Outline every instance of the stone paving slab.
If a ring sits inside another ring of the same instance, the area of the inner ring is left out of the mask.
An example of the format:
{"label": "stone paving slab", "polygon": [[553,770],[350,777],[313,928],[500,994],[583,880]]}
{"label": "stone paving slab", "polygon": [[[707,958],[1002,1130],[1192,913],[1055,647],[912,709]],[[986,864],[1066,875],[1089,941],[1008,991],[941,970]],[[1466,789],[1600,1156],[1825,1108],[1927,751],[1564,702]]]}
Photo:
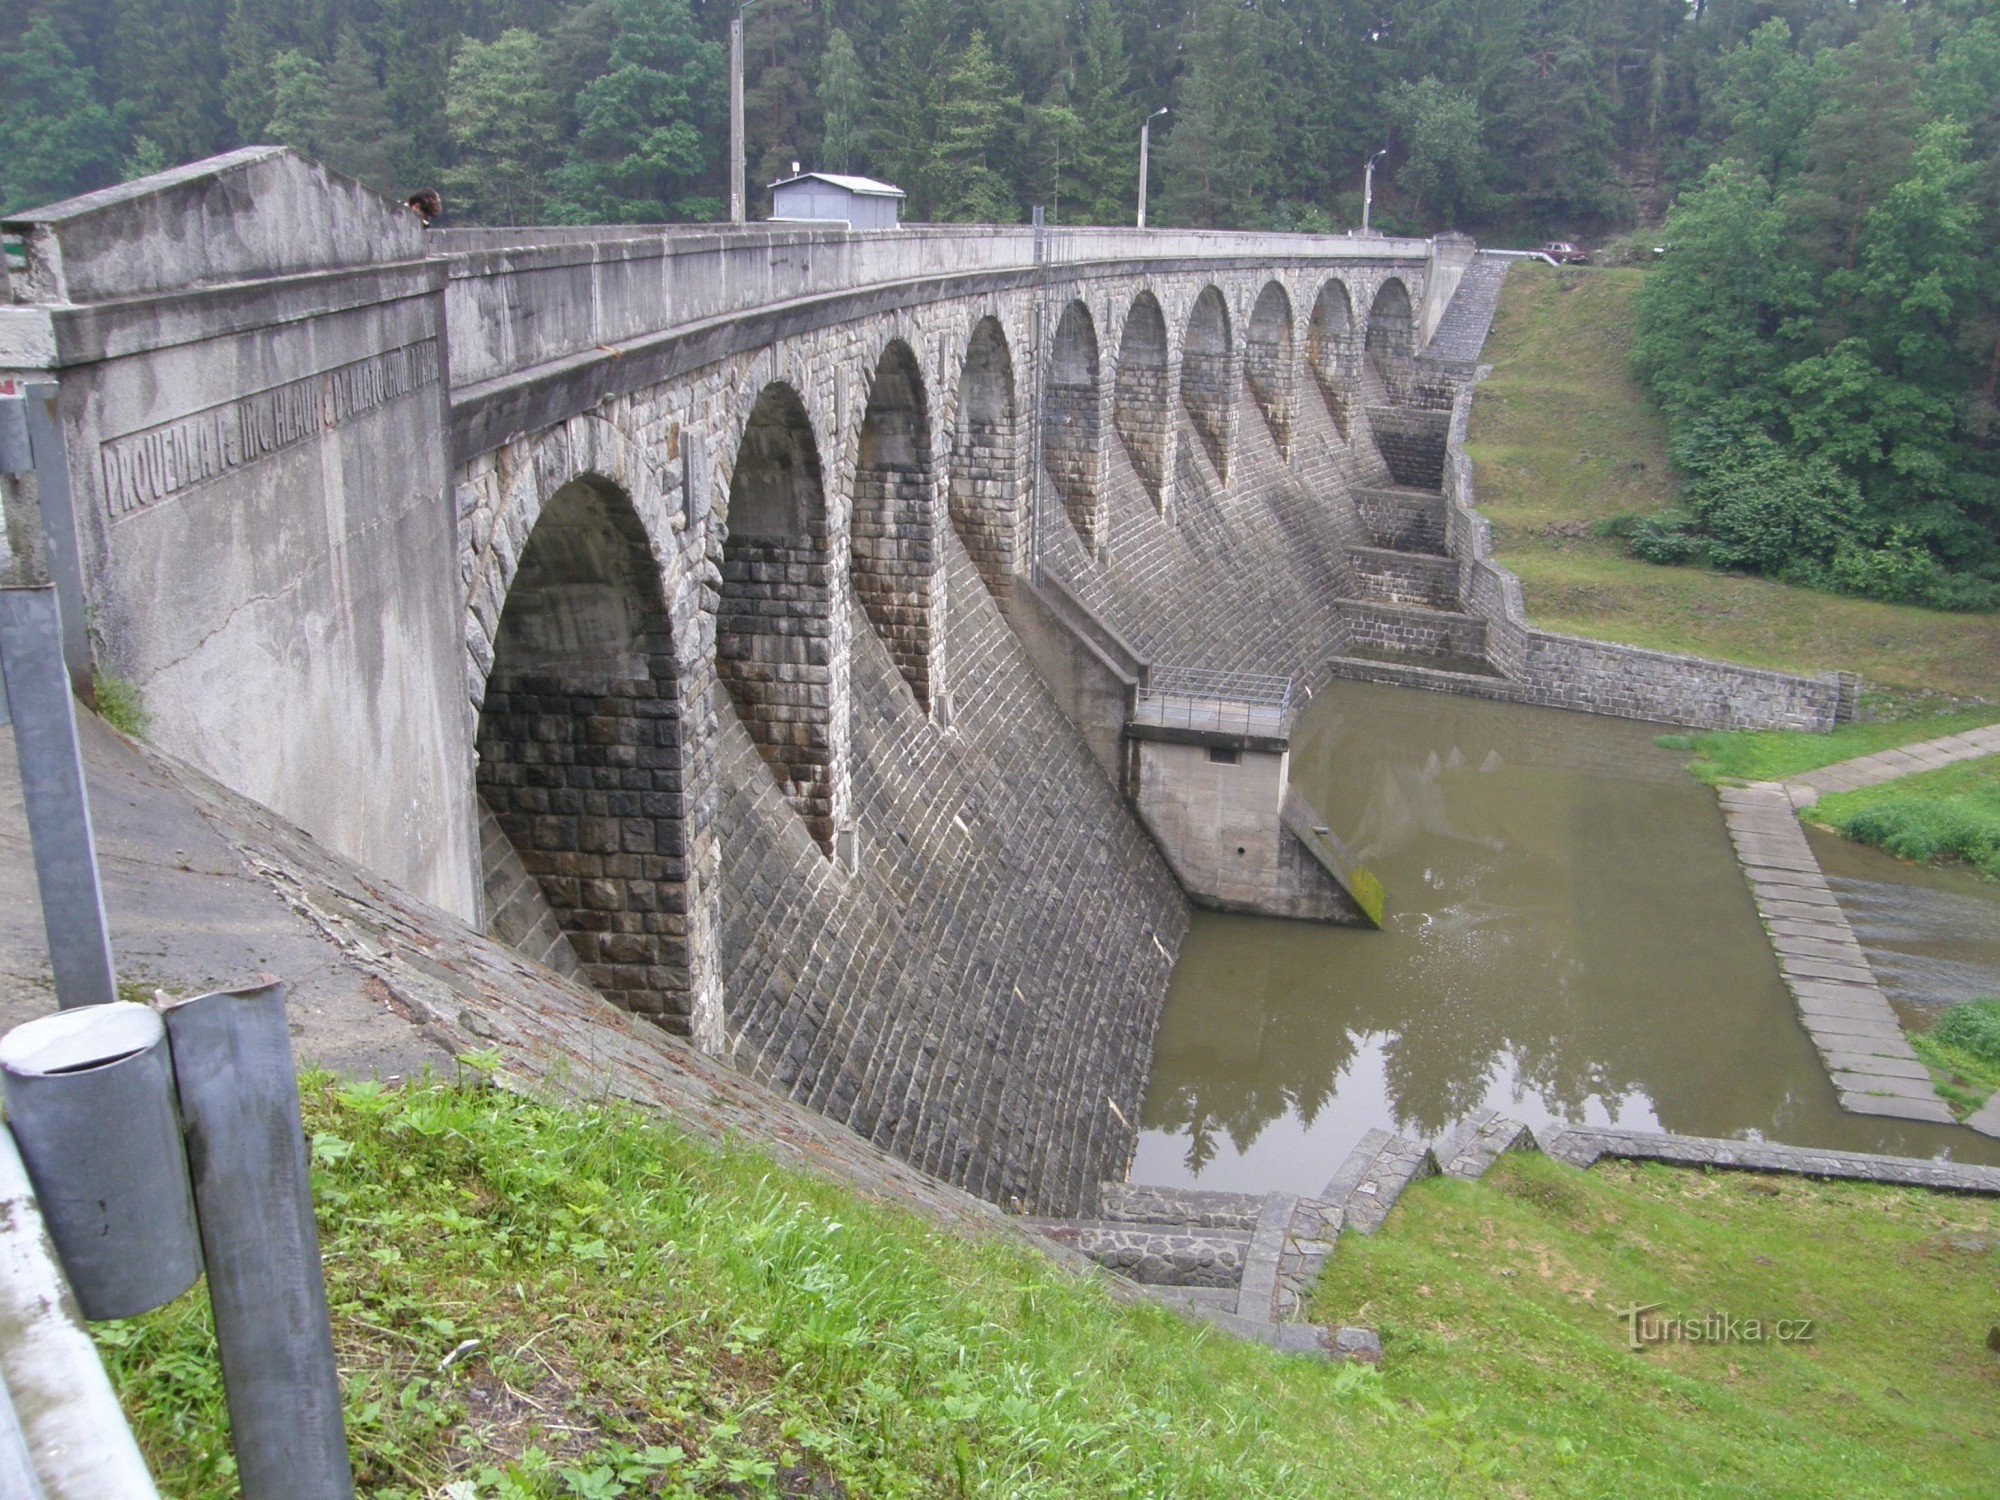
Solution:
{"label": "stone paving slab", "polygon": [[1662,1133],[1570,1127],[1543,1143],[1545,1154],[1582,1168],[1606,1157],[1688,1167],[1742,1170],[1834,1180],[1858,1181],[1988,1196],[2000,1196],[2000,1168],[1943,1161],[1830,1151],[1766,1143],[1683,1136]]}
{"label": "stone paving slab", "polygon": [[1877,1055],[1858,1049],[1824,1050],[1822,1056],[1830,1071],[1836,1073],[1899,1078],[1921,1083],[1926,1091],[1931,1091],[1929,1071],[1922,1063],[1891,1053]]}
{"label": "stone paving slab", "polygon": [[2000,726],[1988,726],[1844,761],[1789,778],[1789,784],[1822,796],[1877,785],[1927,770],[2000,753]]}
{"label": "stone paving slab", "polygon": [[2000,1092],[1996,1092],[1982,1108],[1963,1121],[1969,1128],[1991,1137],[2000,1137]]}
{"label": "stone paving slab", "polygon": [[[1879,987],[1845,915],[1832,896],[1796,816],[1791,785],[1762,783],[1719,793],[1725,821],[1800,1020],[1820,1053],[1842,1108],[1856,1113],[1946,1123],[1952,1119]],[[1894,763],[1886,756],[1867,758],[1878,763],[1867,775]]]}
{"label": "stone paving slab", "polygon": [[1273,1321],[1279,1282],[1280,1263],[1291,1223],[1300,1201],[1297,1195],[1275,1192],[1268,1195],[1250,1240],[1243,1267],[1236,1310],[1241,1315]]}
{"label": "stone paving slab", "polygon": [[1929,1101],[1844,1090],[1837,1090],[1837,1098],[1841,1108],[1851,1113],[1942,1124],[1956,1123],[1948,1107],[1934,1095]]}

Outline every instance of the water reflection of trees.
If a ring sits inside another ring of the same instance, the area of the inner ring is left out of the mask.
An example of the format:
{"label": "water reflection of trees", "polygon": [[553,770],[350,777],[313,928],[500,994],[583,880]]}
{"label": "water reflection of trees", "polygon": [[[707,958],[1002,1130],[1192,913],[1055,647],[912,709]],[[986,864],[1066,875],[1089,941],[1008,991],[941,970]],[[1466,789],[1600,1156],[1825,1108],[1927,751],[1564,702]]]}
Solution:
{"label": "water reflection of trees", "polygon": [[1146,1124],[1188,1136],[1191,1168],[1212,1161],[1222,1136],[1243,1152],[1274,1119],[1294,1113],[1307,1125],[1326,1107],[1365,1039],[1378,1036],[1393,1120],[1401,1133],[1433,1138],[1484,1101],[1496,1080],[1510,1078],[1560,1116],[1581,1119],[1589,1100],[1648,1099],[1666,1127],[1713,1133],[1768,1128],[1803,1080],[1825,1087],[1803,1036],[1781,1031],[1790,1012],[1708,795],[1651,746],[1647,727],[1414,694],[1416,709],[1375,701],[1362,712],[1320,712],[1295,745],[1293,774],[1387,884],[1392,931],[1378,935],[1248,919],[1208,919],[1185,954],[1156,1054]]}

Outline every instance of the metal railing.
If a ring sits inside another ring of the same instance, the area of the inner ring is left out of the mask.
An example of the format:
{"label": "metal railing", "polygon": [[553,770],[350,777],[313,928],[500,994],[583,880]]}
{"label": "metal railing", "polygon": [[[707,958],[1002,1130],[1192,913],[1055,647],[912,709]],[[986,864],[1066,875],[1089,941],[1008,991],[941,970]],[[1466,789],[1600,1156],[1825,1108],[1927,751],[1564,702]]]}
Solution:
{"label": "metal railing", "polygon": [[1293,708],[1293,681],[1291,677],[1163,664],[1151,666],[1144,675],[1137,697],[1135,721],[1146,725],[1249,735],[1282,735],[1287,731]]}

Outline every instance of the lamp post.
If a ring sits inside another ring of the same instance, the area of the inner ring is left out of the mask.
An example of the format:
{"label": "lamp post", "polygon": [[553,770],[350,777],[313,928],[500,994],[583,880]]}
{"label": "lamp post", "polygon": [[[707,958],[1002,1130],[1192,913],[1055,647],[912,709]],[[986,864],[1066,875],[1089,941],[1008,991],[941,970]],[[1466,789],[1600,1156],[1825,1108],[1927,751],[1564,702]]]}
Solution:
{"label": "lamp post", "polygon": [[1387,148],[1383,148],[1367,159],[1364,170],[1364,199],[1361,229],[1365,234],[1369,229],[1372,200],[1372,180],[1375,164],[1388,154]]}
{"label": "lamp post", "polygon": [[730,169],[730,221],[734,226],[746,223],[745,189],[744,54],[744,13],[760,0],[743,0],[736,6],[730,25],[729,45]]}
{"label": "lamp post", "polygon": [[1169,107],[1162,107],[1148,116],[1142,125],[1139,162],[1139,180],[1136,227],[1143,230],[1146,226],[1146,215],[1149,168],[1149,151],[1150,127],[1153,120],[1169,113]]}

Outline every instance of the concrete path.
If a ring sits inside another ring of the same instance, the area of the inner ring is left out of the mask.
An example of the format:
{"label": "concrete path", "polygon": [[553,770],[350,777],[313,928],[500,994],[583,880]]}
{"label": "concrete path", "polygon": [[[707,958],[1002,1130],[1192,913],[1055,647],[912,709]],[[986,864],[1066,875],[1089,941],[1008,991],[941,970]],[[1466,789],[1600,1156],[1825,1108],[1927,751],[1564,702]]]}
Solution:
{"label": "concrete path", "polygon": [[[1907,1038],[1818,865],[1796,814],[1822,796],[1880,784],[1946,765],[2000,753],[2000,724],[1847,760],[1787,780],[1722,790],[1720,797],[1727,826],[1803,1024],[1821,1054],[1843,1109],[1856,1113],[1947,1124],[1954,1120]],[[1964,1123],[1986,1135],[2000,1136],[2000,1094]]]}
{"label": "concrete path", "polygon": [[1797,808],[1811,807],[1822,797],[1876,785],[1967,760],[2000,754],[2000,723],[1844,761],[1793,777],[1783,783]]}

